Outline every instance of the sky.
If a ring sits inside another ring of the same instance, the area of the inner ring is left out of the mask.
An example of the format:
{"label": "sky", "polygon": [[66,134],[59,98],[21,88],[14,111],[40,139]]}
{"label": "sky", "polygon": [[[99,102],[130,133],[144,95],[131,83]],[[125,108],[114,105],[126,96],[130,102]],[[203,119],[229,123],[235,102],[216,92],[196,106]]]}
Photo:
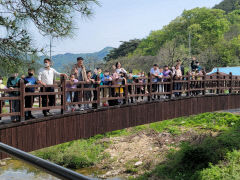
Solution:
{"label": "sky", "polygon": [[[181,15],[184,10],[188,10],[197,7],[206,7],[210,8],[222,1],[223,0],[100,0],[101,6],[93,6],[94,14],[90,19],[82,18],[79,14],[75,17],[74,22],[77,29],[74,30],[74,34],[71,38],[59,39],[53,39],[53,55],[57,54],[72,53],[85,53],[98,51],[108,46],[117,47],[121,44],[121,41],[127,41],[135,38],[139,39],[147,37],[152,30],[159,30],[177,17]],[[49,37],[44,37],[38,33],[38,32],[32,25],[29,29],[33,36],[35,46],[40,47],[45,47],[49,50]]]}

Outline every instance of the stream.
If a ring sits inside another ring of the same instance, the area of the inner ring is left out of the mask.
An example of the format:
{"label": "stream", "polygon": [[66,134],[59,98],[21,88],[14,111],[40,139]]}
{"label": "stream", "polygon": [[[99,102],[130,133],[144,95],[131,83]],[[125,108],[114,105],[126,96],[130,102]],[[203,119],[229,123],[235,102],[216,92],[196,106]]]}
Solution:
{"label": "stream", "polygon": [[[22,161],[14,159],[8,158],[7,159],[1,160],[0,163],[0,180],[57,180],[59,179],[41,170]],[[87,168],[82,168],[75,171],[86,176],[92,177],[96,177],[96,175],[102,175],[106,173],[107,172],[102,171],[97,168],[91,167]],[[109,178],[109,180],[124,180],[124,178],[114,177],[116,178]]]}

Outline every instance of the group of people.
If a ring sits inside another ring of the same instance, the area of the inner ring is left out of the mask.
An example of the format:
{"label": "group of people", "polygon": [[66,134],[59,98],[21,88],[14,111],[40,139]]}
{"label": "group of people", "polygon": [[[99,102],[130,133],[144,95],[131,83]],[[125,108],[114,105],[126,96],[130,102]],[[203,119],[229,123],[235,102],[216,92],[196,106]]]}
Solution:
{"label": "group of people", "polygon": [[[35,74],[34,69],[28,69],[28,73],[26,77],[18,78],[18,73],[14,73],[8,78],[6,87],[3,83],[3,78],[0,76],[0,89],[10,89],[19,88],[21,78],[26,86],[25,92],[34,93],[35,91],[35,87],[28,87],[28,85],[35,85],[39,84],[43,86],[40,89],[41,92],[55,92],[55,88],[50,86],[53,85],[56,76],[63,76],[67,79],[66,83],[66,87],[68,90],[66,95],[67,107],[67,111],[84,110],[91,108],[97,108],[98,91],[95,89],[100,84],[100,95],[103,99],[102,104],[104,106],[111,106],[126,103],[126,99],[122,97],[126,96],[126,92],[130,95],[133,94],[139,94],[139,96],[130,96],[129,101],[133,102],[135,98],[137,101],[140,96],[143,100],[144,94],[149,94],[150,90],[154,94],[163,94],[170,91],[170,83],[157,83],[160,82],[169,82],[171,77],[177,80],[181,80],[184,75],[184,68],[180,60],[177,60],[175,66],[170,68],[168,66],[160,67],[155,63],[148,74],[152,82],[152,86],[146,85],[150,80],[143,71],[135,75],[130,71],[128,72],[122,67],[120,62],[115,63],[117,65],[113,65],[111,71],[107,70],[102,72],[101,68],[96,68],[93,73],[85,68],[84,63],[84,59],[81,57],[77,57],[77,63],[73,66],[69,75],[57,72],[56,70],[51,67],[52,62],[49,58],[44,59],[44,67],[40,69],[36,79],[34,76]],[[56,102],[56,95],[41,95],[42,103],[42,107],[54,106]],[[192,73],[200,73],[202,69],[194,57],[191,64]],[[25,108],[33,108],[34,96],[25,96]],[[19,112],[19,106],[20,108],[19,100],[11,100],[11,108],[12,112]],[[181,92],[177,92],[177,90],[181,90],[181,83],[174,83],[175,97],[181,96]],[[35,118],[30,111],[25,111],[25,119],[33,119]],[[20,96],[18,91],[10,91],[8,93],[10,97]],[[43,109],[43,116],[50,116],[53,114],[47,109]],[[10,116],[13,122],[20,121],[19,116]],[[108,86],[109,85],[125,85],[128,85],[127,92],[124,87]],[[77,88],[86,88],[89,90],[84,90],[82,95],[80,90],[73,90]],[[119,97],[121,98],[109,100],[108,96],[115,97]],[[2,113],[2,106],[4,102],[0,102],[0,113]],[[6,93],[0,91],[0,97],[3,97]],[[148,98],[160,98],[160,95],[156,96]],[[94,101],[90,107],[88,102]],[[76,102],[84,102],[83,104],[79,104]],[[170,97],[170,93],[166,97]],[[133,84],[137,83],[137,85]]]}

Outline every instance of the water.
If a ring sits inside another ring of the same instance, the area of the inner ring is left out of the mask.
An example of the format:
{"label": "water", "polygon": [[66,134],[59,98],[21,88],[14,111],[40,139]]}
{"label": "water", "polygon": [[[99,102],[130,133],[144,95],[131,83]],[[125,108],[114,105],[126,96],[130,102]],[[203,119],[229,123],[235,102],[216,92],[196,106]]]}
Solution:
{"label": "water", "polygon": [[12,159],[1,160],[0,171],[0,179],[3,180],[44,180],[58,180],[58,178],[56,178],[36,168],[21,161]]}
{"label": "water", "polygon": [[[59,179],[44,172],[37,168],[26,163],[25,162],[13,159],[7,159],[0,161],[0,180],[59,180]],[[91,167],[87,168],[83,168],[75,171],[86,176],[95,177],[98,175],[102,175],[106,173],[106,172],[99,169],[95,167]],[[123,180],[126,178],[117,177],[113,177],[115,178],[109,178],[109,180]]]}

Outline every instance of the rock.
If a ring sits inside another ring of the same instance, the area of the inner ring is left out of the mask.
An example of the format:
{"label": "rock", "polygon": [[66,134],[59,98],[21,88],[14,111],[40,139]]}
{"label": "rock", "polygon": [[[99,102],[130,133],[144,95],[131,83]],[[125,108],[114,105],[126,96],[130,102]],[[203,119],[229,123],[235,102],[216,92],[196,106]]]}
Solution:
{"label": "rock", "polygon": [[104,175],[107,176],[111,176],[113,174],[111,173],[113,172],[109,171]]}
{"label": "rock", "polygon": [[6,164],[6,162],[2,161],[0,162],[0,166],[5,166]]}
{"label": "rock", "polygon": [[144,162],[141,161],[139,161],[134,164],[137,168],[139,166]]}

